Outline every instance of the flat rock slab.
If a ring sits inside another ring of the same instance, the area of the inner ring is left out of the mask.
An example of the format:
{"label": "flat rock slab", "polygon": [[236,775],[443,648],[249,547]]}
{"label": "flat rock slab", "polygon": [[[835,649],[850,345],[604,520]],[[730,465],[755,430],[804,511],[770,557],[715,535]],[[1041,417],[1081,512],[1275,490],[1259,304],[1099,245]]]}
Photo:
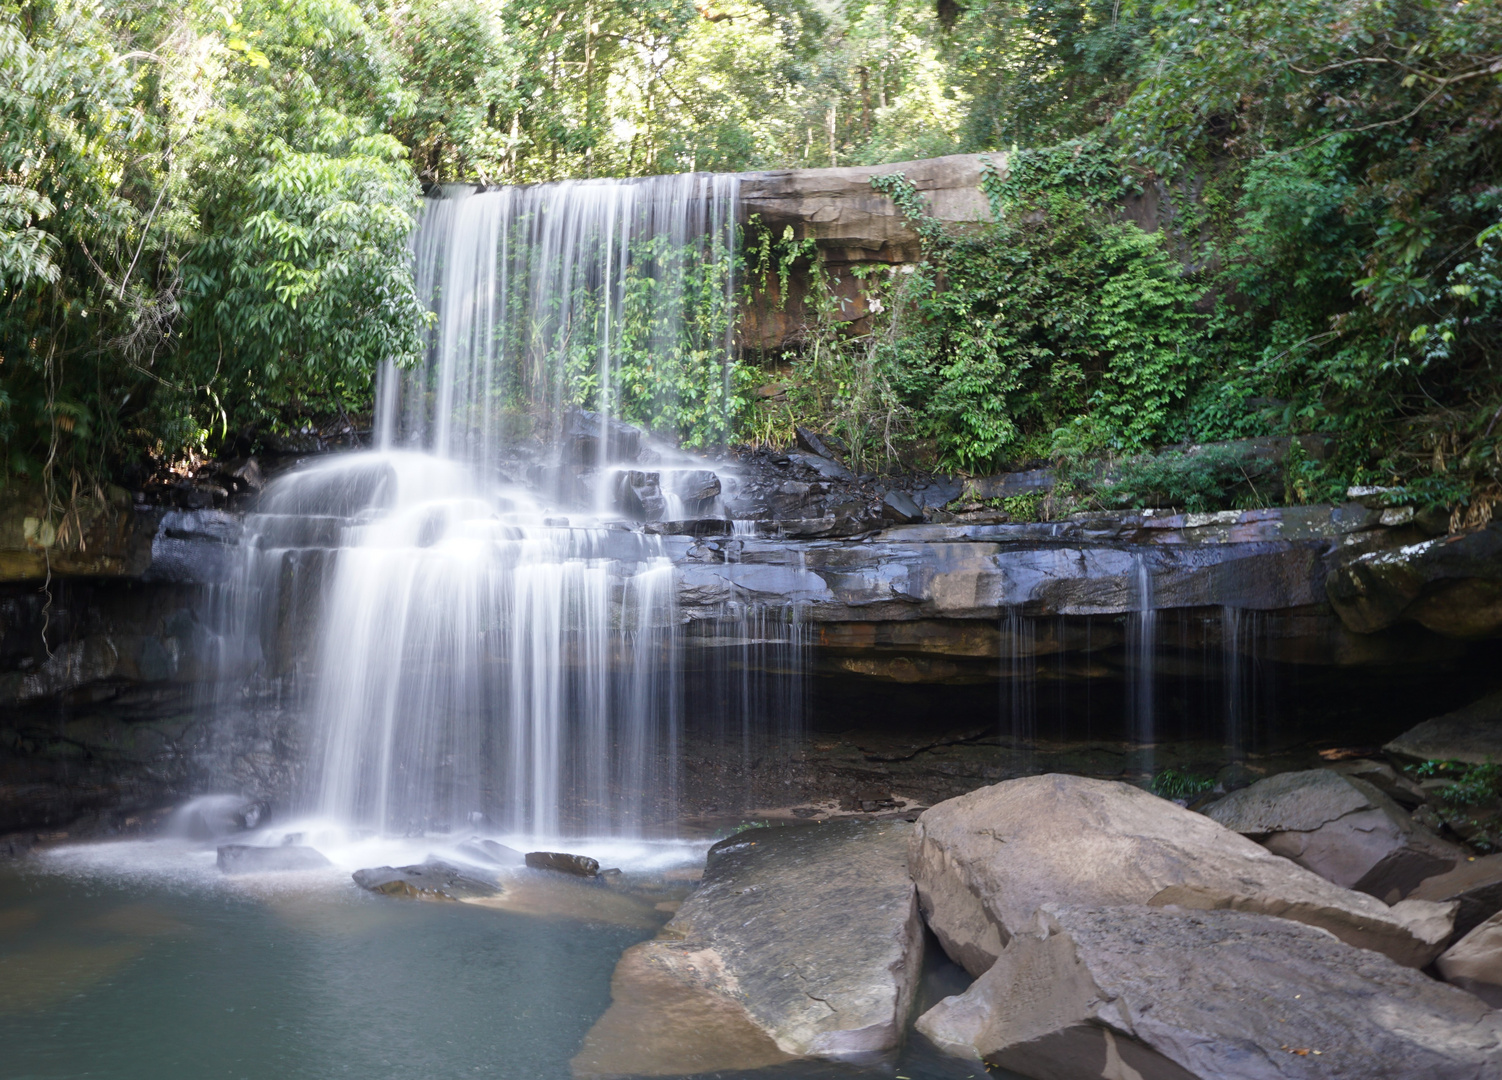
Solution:
{"label": "flat rock slab", "polygon": [[1116,908],[1046,908],[1030,933],[1014,937],[993,966],[963,994],[946,999],[919,1019],[917,1029],[945,1051],[1050,1080],[1199,1080],[1337,1077],[1352,1080],[1491,1080],[1502,1076],[1502,1016],[1477,999],[1371,951],[1350,947],[1323,930],[1278,918],[1235,911],[1185,911],[1136,905]]}
{"label": "flat rock slab", "polygon": [[299,845],[267,846],[239,845],[222,845],[217,850],[217,867],[226,874],[243,874],[318,869],[332,866],[330,860],[313,848]]}
{"label": "flat rock slab", "polygon": [[1417,762],[1432,760],[1457,761],[1474,765],[1494,761],[1502,762],[1502,692],[1484,698],[1453,712],[1424,721],[1387,744],[1383,749],[1394,757]]}
{"label": "flat rock slab", "polygon": [[927,920],[950,956],[977,977],[989,968],[1011,937],[1031,929],[1036,912],[1046,904],[1098,907],[1131,904],[1253,911],[1323,927],[1350,944],[1383,952],[1404,965],[1419,967],[1435,959],[1451,935],[1454,906],[1406,900],[1392,907],[1368,895],[1341,888],[1210,819],[1127,784],[1060,774],[1048,774],[1005,782],[940,803],[922,814],[915,828],[910,864]]}
{"label": "flat rock slab", "polygon": [[396,868],[387,866],[357,870],[351,875],[356,884],[367,890],[389,896],[411,899],[453,901],[467,900],[494,896],[501,891],[498,885],[479,876],[473,872],[440,862],[433,862]]}
{"label": "flat rock slab", "polygon": [[1337,884],[1395,903],[1425,879],[1453,869],[1466,854],[1411,820],[1408,814],[1377,787],[1356,777],[1321,768],[1272,776],[1231,794],[1204,810],[1208,817]]}
{"label": "flat rock slab", "polygon": [[1410,898],[1438,902],[1457,902],[1459,906],[1455,918],[1455,935],[1463,936],[1480,923],[1502,910],[1502,853],[1463,860],[1451,871],[1425,880],[1410,894]]}
{"label": "flat rock slab", "polygon": [[1448,981],[1473,993],[1494,1007],[1502,1008],[1502,913],[1498,913],[1476,926],[1437,960],[1436,967]]}
{"label": "flat rock slab", "polygon": [[612,1006],[589,1032],[572,1064],[576,1077],[681,1075],[735,1069],[751,1069],[807,1057],[842,1059],[896,1048],[921,967],[922,925],[905,859],[913,826],[902,821],[866,823],[846,821],[823,825],[749,830],[712,848],[704,879],[657,938],[625,952],[612,980]]}

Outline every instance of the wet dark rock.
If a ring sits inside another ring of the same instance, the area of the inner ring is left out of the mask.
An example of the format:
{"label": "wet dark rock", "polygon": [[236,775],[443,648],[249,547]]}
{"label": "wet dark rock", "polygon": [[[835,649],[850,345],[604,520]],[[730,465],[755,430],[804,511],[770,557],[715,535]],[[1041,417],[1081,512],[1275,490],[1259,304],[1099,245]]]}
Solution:
{"label": "wet dark rock", "polygon": [[703,880],[656,939],[626,950],[612,980],[612,1006],[593,1028],[572,1064],[576,1076],[669,1075],[758,1068],[802,1057],[843,1058],[896,1048],[921,967],[922,926],[904,862],[911,826],[904,822],[844,823],[747,830],[711,848]]}
{"label": "wet dark rock", "polygon": [[568,412],[564,424],[564,457],[569,464],[599,466],[613,463],[637,461],[646,445],[645,433],[640,429],[618,420],[608,420],[600,414],[572,407]]}
{"label": "wet dark rock", "polygon": [[627,470],[616,475],[616,506],[623,514],[641,521],[660,521],[666,511],[667,501],[661,490],[661,478],[659,473],[634,470]]}
{"label": "wet dark rock", "polygon": [[1397,548],[1364,553],[1338,566],[1325,582],[1329,601],[1348,626],[1358,633],[1371,633],[1389,627],[1402,620],[1412,620],[1440,634],[1462,638],[1483,638],[1502,632],[1502,521],[1483,529],[1431,539]]}
{"label": "wet dark rock", "polygon": [[798,446],[807,452],[832,461],[837,461],[840,454],[849,451],[842,442],[831,436],[823,436],[805,427],[799,426],[795,428],[795,437]]}
{"label": "wet dark rock", "polygon": [[730,536],[733,531],[733,521],[721,518],[702,518],[690,520],[652,522],[646,525],[645,530],[648,534],[684,536],[703,538]]}
{"label": "wet dark rock", "polygon": [[1495,1008],[1502,1009],[1502,912],[1492,916],[1472,929],[1436,961],[1436,967],[1447,981],[1474,994]]}
{"label": "wet dark rock", "polygon": [[493,840],[475,837],[460,845],[458,849],[462,854],[488,864],[500,866],[520,866],[525,864],[525,855],[520,851],[501,844]]}
{"label": "wet dark rock", "polygon": [[263,846],[241,845],[224,845],[217,848],[217,867],[227,875],[319,869],[333,865],[326,857],[312,847],[297,845]]}
{"label": "wet dark rock", "polygon": [[1212,820],[1128,784],[1049,773],[1005,782],[940,803],[924,813],[916,826],[910,864],[929,923],[950,957],[977,977],[989,967],[1008,941],[1031,928],[1035,914],[1045,903],[1095,907],[1135,904],[1211,909],[1226,908],[1274,915],[1324,928],[1350,944],[1383,952],[1407,966],[1421,967],[1437,956],[1451,935],[1454,907],[1410,900],[1391,907],[1370,896],[1339,887]]}
{"label": "wet dark rock", "polygon": [[590,857],[565,853],[536,851],[528,853],[524,856],[526,866],[536,869],[544,869],[581,877],[596,877],[600,870],[598,861]]}
{"label": "wet dark rock", "polygon": [[454,901],[492,897],[502,892],[497,884],[480,876],[476,872],[436,861],[396,868],[388,866],[354,871],[352,878],[361,888],[389,896],[413,899]]}
{"label": "wet dark rock", "polygon": [[880,510],[882,519],[893,522],[911,524],[920,523],[923,519],[923,510],[909,494],[898,490],[887,491],[883,497]]}
{"label": "wet dark rock", "polygon": [[699,510],[719,496],[722,490],[721,480],[715,472],[707,470],[685,470],[669,474],[673,492],[694,510]]}
{"label": "wet dark rock", "polygon": [[1425,880],[1409,894],[1410,898],[1442,903],[1455,902],[1459,905],[1455,918],[1455,935],[1462,936],[1484,921],[1502,910],[1502,854],[1465,858],[1451,870]]}
{"label": "wet dark rock", "polygon": [[1208,817],[1335,883],[1392,902],[1402,899],[1426,878],[1446,872],[1463,859],[1465,853],[1414,822],[1393,800],[1364,780],[1323,769],[1272,776],[1233,793],[1205,809]]}
{"label": "wet dark rock", "polygon": [[1050,468],[1040,468],[992,475],[967,481],[963,486],[962,493],[954,497],[980,500],[1004,498],[1052,490],[1056,482],[1054,470]]}
{"label": "wet dark rock", "polygon": [[791,462],[815,473],[821,477],[833,480],[854,480],[855,476],[846,467],[831,459],[820,455],[800,453],[791,453],[787,456]]}
{"label": "wet dark rock", "polygon": [[1423,722],[1388,743],[1383,749],[1389,754],[1402,760],[1421,762],[1429,760],[1454,761],[1475,765],[1491,761],[1502,762],[1502,693],[1491,695],[1455,711]]}
{"label": "wet dark rock", "polygon": [[1032,926],[1012,938],[993,965],[964,994],[946,999],[919,1019],[917,1029],[945,1051],[1033,1076],[1078,1080],[1101,1077],[1197,1080],[1339,1077],[1354,1080],[1390,1077],[1477,1080],[1502,1076],[1502,1012],[1376,953],[1350,946],[1319,929],[1283,919],[1237,911],[1184,911],[1132,906],[1100,908],[1046,907]]}

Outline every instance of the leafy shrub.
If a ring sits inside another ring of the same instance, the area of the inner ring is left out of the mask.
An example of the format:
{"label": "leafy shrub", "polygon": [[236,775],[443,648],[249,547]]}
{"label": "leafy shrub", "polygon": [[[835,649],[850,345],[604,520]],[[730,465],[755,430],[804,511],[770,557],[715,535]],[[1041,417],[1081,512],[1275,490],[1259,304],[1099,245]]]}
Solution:
{"label": "leafy shrub", "polygon": [[1153,775],[1150,790],[1155,794],[1163,798],[1173,800],[1189,800],[1198,795],[1211,791],[1215,786],[1216,781],[1212,778],[1172,769],[1165,769]]}
{"label": "leafy shrub", "polygon": [[1108,507],[1172,506],[1192,512],[1201,512],[1228,507],[1238,502],[1266,505],[1257,486],[1258,480],[1270,479],[1276,468],[1265,456],[1259,456],[1251,448],[1234,446],[1212,446],[1191,452],[1171,451],[1162,454],[1125,461],[1116,467],[1107,479],[1095,485],[1096,497]]}

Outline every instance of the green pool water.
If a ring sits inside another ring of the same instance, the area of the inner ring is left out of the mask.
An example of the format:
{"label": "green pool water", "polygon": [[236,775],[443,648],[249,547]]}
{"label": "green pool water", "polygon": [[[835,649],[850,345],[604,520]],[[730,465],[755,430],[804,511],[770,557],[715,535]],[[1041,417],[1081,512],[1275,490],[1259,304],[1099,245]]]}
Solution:
{"label": "green pool water", "polygon": [[[609,979],[620,953],[656,928],[495,910],[461,904],[400,901],[365,893],[348,881],[347,870],[229,879],[212,869],[213,851],[191,852],[143,844],[73,849],[0,865],[0,1076],[14,1080],[98,1077],[113,1080],[291,1080],[298,1077],[568,1079],[568,1061],[609,1001]],[[779,1080],[874,1079],[959,1080],[984,1072],[938,1057],[915,1041],[900,1057],[873,1066],[799,1065],[747,1075]],[[925,994],[955,993],[954,972],[930,966]]]}

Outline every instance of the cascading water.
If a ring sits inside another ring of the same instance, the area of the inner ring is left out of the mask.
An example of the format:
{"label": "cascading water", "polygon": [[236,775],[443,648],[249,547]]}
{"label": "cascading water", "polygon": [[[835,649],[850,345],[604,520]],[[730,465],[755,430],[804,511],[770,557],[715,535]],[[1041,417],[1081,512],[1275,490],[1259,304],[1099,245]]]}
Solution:
{"label": "cascading water", "polygon": [[[700,421],[725,399],[718,373],[727,371],[735,178],[697,175],[629,181],[585,181],[483,192],[450,191],[431,201],[414,240],[416,284],[436,315],[426,361],[413,371],[383,370],[378,393],[376,449],[300,469],[272,484],[248,524],[231,606],[237,612],[230,658],[239,671],[275,669],[289,633],[307,632],[307,810],[350,827],[389,835],[480,828],[538,836],[638,834],[673,816],[681,705],[672,566],[658,538],[605,518],[621,486],[620,457],[670,462],[675,450],[617,445],[638,435],[613,417],[671,424],[686,368],[715,377],[689,388]],[[573,402],[595,406],[583,429],[568,426]],[[526,469],[533,488],[511,482],[516,469]]]}
{"label": "cascading water", "polygon": [[1128,708],[1132,741],[1136,747],[1137,768],[1149,778],[1153,775],[1156,760],[1155,747],[1156,737],[1157,611],[1151,570],[1145,557],[1139,553],[1133,558],[1134,574],[1135,609],[1130,620],[1127,638],[1128,652]]}

